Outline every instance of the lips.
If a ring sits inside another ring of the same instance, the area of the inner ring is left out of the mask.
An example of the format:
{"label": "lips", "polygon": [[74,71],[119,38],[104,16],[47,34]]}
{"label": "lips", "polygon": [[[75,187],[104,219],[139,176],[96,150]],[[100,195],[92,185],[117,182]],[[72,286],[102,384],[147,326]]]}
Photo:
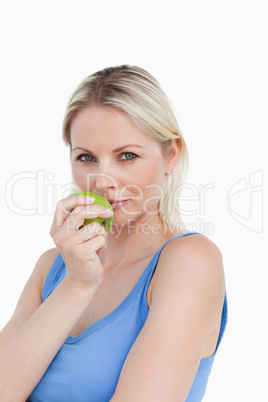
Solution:
{"label": "lips", "polygon": [[126,199],[124,200],[108,200],[112,207],[114,209],[118,208],[126,204],[130,199]]}

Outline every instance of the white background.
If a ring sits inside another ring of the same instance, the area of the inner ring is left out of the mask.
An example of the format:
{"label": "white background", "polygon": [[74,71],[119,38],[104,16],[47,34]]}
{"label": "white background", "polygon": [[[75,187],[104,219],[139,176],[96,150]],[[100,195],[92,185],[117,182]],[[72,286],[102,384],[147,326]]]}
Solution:
{"label": "white background", "polygon": [[[71,178],[68,150],[61,140],[61,126],[66,103],[72,91],[83,78],[104,67],[126,63],[141,66],[153,74],[169,96],[178,116],[190,152],[190,168],[187,180],[189,203],[182,201],[192,229],[208,235],[221,249],[224,259],[229,305],[229,320],[227,330],[215,361],[205,398],[205,402],[248,401],[268,400],[266,363],[268,330],[267,323],[267,226],[264,221],[266,214],[263,207],[267,204],[264,185],[267,175],[267,121],[268,101],[267,14],[265,1],[214,1],[116,1],[11,1],[3,3],[0,10],[1,64],[1,216],[0,327],[4,326],[14,310],[18,297],[40,254],[54,246],[49,233],[56,201],[61,198]],[[39,210],[27,217],[26,211],[38,206]]]}

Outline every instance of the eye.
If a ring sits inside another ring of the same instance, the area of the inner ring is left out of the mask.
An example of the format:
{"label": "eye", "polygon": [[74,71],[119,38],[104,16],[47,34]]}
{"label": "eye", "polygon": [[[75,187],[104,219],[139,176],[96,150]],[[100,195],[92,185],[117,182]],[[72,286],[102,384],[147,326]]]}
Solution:
{"label": "eye", "polygon": [[87,154],[83,154],[78,156],[77,157],[76,159],[82,162],[93,162],[93,157],[91,155]]}
{"label": "eye", "polygon": [[120,155],[122,157],[121,160],[126,161],[132,160],[138,157],[139,156],[134,153],[130,152],[125,152]]}

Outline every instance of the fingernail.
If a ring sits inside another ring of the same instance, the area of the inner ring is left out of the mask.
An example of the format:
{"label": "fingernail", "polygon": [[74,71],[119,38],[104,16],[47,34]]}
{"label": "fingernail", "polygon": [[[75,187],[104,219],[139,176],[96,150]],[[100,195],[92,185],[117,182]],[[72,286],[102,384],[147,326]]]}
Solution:
{"label": "fingernail", "polygon": [[109,209],[107,209],[103,212],[108,213],[109,213],[113,214],[113,211],[112,210],[108,208]]}
{"label": "fingernail", "polygon": [[89,202],[94,202],[95,200],[95,198],[90,196],[86,196],[86,201]]}

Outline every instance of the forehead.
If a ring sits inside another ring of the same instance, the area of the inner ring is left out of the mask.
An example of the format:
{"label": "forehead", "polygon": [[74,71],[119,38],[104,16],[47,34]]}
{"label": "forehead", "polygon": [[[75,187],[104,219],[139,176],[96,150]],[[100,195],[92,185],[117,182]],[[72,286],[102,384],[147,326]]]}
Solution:
{"label": "forehead", "polygon": [[72,121],[70,130],[72,146],[76,146],[78,142],[93,141],[114,141],[134,140],[145,144],[149,144],[156,143],[156,140],[137,126],[126,114],[110,107],[88,107],[79,112]]}

